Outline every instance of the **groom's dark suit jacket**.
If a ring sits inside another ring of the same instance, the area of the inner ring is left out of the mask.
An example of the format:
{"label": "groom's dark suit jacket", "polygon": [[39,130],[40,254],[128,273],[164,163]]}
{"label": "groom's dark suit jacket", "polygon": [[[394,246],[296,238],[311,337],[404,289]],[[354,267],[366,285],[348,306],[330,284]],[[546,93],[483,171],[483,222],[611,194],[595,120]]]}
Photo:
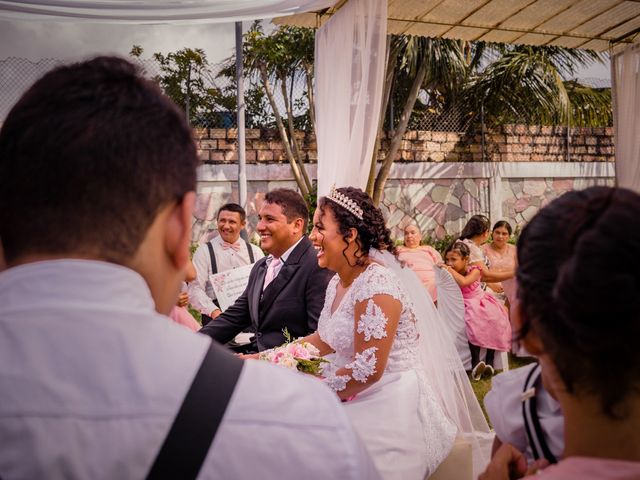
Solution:
{"label": "groom's dark suit jacket", "polygon": [[228,342],[247,327],[251,327],[255,334],[252,351],[260,351],[280,345],[285,341],[283,330],[286,327],[293,338],[303,337],[316,330],[319,315],[324,303],[326,287],[334,273],[318,267],[316,252],[306,235],[295,248],[284,263],[275,279],[262,291],[267,268],[266,257],[259,260],[252,268],[246,289],[233,305],[201,329],[200,333],[206,334],[222,343]]}

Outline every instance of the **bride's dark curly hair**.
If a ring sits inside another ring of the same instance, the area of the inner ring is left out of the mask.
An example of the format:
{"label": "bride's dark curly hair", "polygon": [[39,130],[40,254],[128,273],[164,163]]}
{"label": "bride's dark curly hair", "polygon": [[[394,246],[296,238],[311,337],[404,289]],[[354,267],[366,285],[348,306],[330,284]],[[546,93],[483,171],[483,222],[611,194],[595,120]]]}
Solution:
{"label": "bride's dark curly hair", "polygon": [[389,230],[386,226],[381,210],[374,205],[371,198],[359,188],[343,187],[336,190],[355,202],[363,211],[363,220],[359,219],[352,213],[341,205],[326,197],[320,197],[318,207],[324,216],[326,207],[330,208],[338,224],[338,231],[342,234],[345,244],[343,254],[346,258],[345,252],[349,245],[348,240],[351,228],[355,228],[358,233],[356,241],[359,248],[356,252],[356,265],[364,265],[370,248],[381,250],[386,250],[395,255],[397,252]]}

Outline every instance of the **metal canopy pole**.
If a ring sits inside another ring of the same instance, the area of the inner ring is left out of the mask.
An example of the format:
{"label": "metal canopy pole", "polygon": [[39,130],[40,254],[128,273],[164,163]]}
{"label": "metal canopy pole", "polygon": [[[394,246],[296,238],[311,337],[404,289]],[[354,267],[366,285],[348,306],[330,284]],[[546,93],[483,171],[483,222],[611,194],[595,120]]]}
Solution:
{"label": "metal canopy pole", "polygon": [[246,165],[245,125],[245,110],[244,91],[243,68],[243,51],[242,28],[242,22],[235,22],[236,65],[237,101],[237,119],[238,141],[238,181],[239,203],[246,211],[247,207],[247,188]]}

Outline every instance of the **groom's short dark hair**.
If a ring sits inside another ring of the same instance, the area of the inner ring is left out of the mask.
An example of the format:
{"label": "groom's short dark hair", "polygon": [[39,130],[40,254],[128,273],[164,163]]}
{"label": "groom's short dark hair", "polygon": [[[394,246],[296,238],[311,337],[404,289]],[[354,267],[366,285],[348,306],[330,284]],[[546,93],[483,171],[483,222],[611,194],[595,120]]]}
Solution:
{"label": "groom's short dark hair", "polygon": [[309,210],[306,202],[302,196],[297,192],[293,190],[284,188],[280,188],[268,192],[265,196],[264,200],[265,202],[279,205],[282,209],[283,213],[289,222],[291,222],[297,218],[302,218],[304,221],[303,232],[307,231],[307,226],[309,218]]}
{"label": "groom's short dark hair", "polygon": [[135,66],[126,60],[114,57],[98,57],[91,60],[54,69],[35,83],[10,111],[0,133],[0,237],[8,263],[28,254],[83,254],[121,263],[134,254],[161,207],[182,197],[195,188],[197,157],[191,131],[182,112],[151,82],[142,77]]}

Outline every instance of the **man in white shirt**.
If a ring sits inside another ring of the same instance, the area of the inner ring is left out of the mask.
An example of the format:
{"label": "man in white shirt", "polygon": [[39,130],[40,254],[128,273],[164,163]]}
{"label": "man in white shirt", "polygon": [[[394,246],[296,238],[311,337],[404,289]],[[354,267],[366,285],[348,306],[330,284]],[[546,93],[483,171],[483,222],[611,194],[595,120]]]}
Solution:
{"label": "man in white shirt", "polygon": [[211,275],[254,263],[265,255],[260,248],[241,239],[240,234],[246,223],[246,212],[240,205],[233,203],[228,203],[219,208],[217,219],[217,227],[219,235],[205,244],[199,246],[195,252],[192,260],[197,274],[197,279],[189,284],[189,298],[191,305],[202,314],[202,324],[205,325],[222,313],[220,307],[216,301],[216,296],[209,279]]}
{"label": "man in white shirt", "polygon": [[[334,394],[319,381],[259,361],[240,361],[209,340],[172,323],[165,315],[175,302],[188,261],[197,159],[196,148],[183,114],[153,83],[142,78],[131,63],[114,57],[101,57],[52,70],[30,88],[9,113],[0,131],[0,235],[7,269],[0,273],[0,479],[145,478],[174,430],[177,411],[181,414],[204,361],[213,352],[227,365],[241,366],[241,372],[212,443],[207,442],[195,474],[175,478],[245,479],[250,478],[310,478],[379,478]],[[213,371],[210,392],[218,392],[223,370]],[[189,436],[181,443],[188,456],[198,442]],[[186,432],[199,431],[194,421],[186,425]],[[176,455],[168,460],[183,463]]]}

